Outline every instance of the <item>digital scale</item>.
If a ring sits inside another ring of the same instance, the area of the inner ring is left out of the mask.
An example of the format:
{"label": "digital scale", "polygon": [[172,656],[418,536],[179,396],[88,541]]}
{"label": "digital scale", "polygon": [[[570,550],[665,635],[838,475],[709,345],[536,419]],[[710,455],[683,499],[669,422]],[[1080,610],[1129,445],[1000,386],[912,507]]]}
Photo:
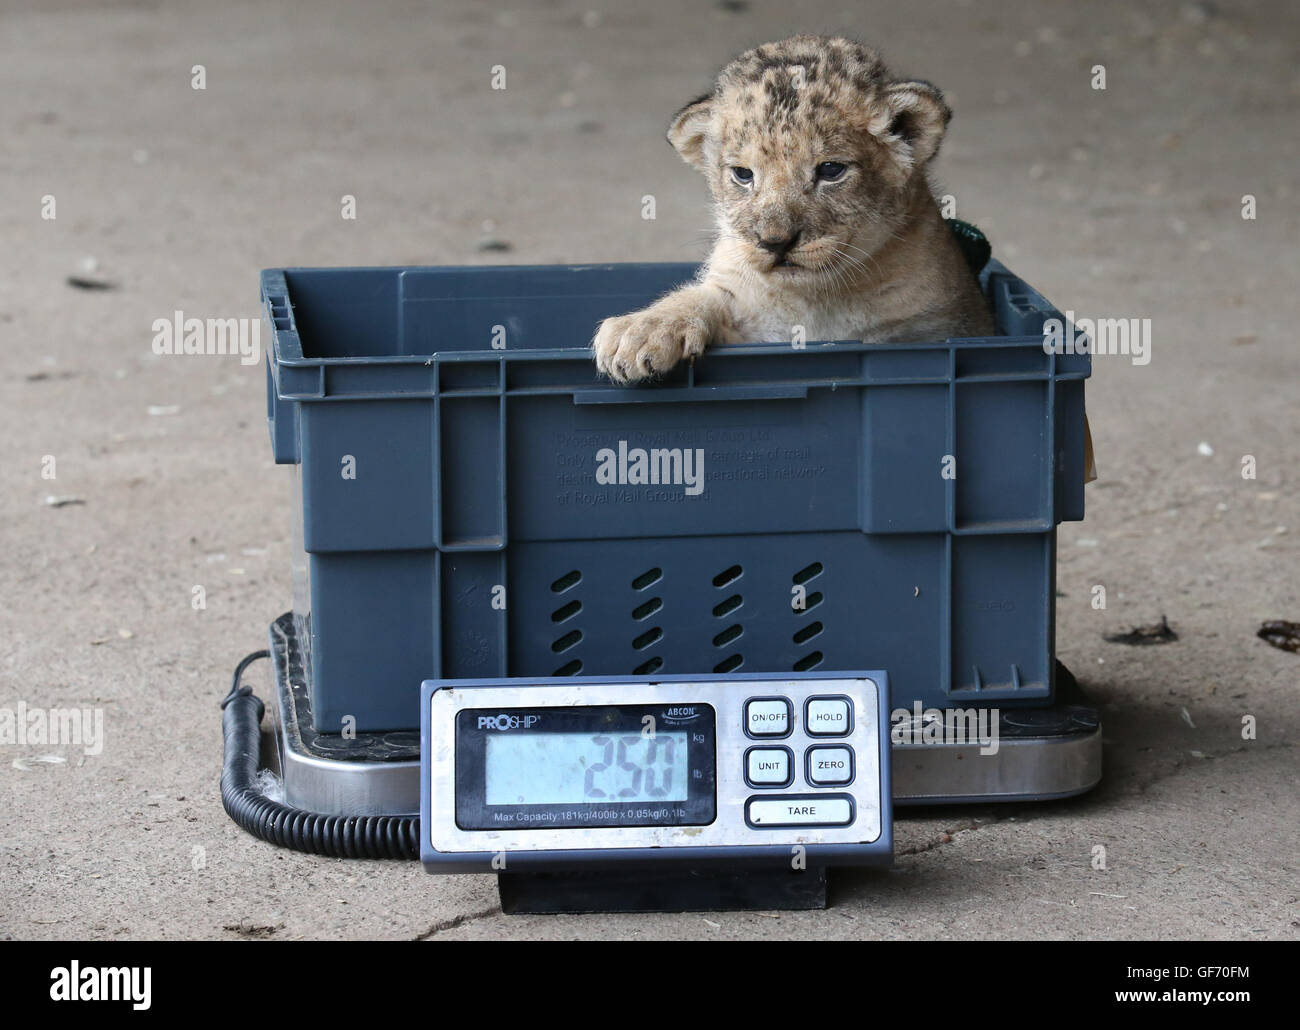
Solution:
{"label": "digital scale", "polygon": [[[421,858],[429,871],[496,873],[505,912],[627,911],[825,907],[828,867],[888,865],[892,855],[892,805],[1049,800],[1083,794],[1102,776],[1100,719],[1067,670],[1057,663],[1053,705],[981,710],[998,746],[928,734],[942,715],[892,698],[886,672],[821,672],[620,678],[426,680],[419,698],[421,728],[346,734],[318,732],[313,723],[305,647],[292,612],[270,626],[269,648],[240,662],[223,709],[226,742],[221,794],[227,811],[246,831],[285,847],[348,858]],[[272,766],[283,794],[268,798],[260,778],[262,704],[239,679],[250,661],[267,656],[276,744]]]}
{"label": "digital scale", "polygon": [[[709,896],[709,908],[760,890],[774,907],[813,907],[824,903],[825,869],[834,866],[889,866],[893,859],[888,720],[888,679],[884,672],[702,677],[449,680],[427,680],[422,688],[421,859],[428,872],[496,872],[506,909],[574,910],[572,899],[601,908],[692,907],[682,888]],[[654,866],[658,886],[673,898],[647,901],[647,868]],[[593,891],[614,895],[597,903]]]}

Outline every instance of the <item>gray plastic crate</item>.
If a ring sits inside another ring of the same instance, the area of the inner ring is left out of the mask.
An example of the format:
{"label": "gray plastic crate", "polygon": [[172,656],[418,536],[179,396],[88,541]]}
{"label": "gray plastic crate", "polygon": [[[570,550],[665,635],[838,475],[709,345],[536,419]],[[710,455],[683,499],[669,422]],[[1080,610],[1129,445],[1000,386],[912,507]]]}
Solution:
{"label": "gray plastic crate", "polygon": [[[870,345],[846,342],[719,347],[655,384],[623,389],[597,378],[587,345],[600,319],[639,308],[696,272],[685,263],[582,266],[266,270],[261,295],[274,341],[268,352],[268,419],[276,461],[300,465],[301,524],[310,611],[298,611],[310,640],[308,681],[317,729],[335,732],[349,715],[359,730],[414,728],[422,679],[503,676],[697,674],[886,668],[898,706],[1045,703],[1053,696],[1055,526],[1084,516],[1084,391],[1089,355],[1045,353],[1041,323],[1060,314],[1021,279],[992,261],[981,276],[1002,336],[929,343]],[[666,479],[679,470],[671,451],[703,451],[703,483],[597,483],[597,454],[656,450]],[[943,477],[945,455],[954,458],[955,479]]]}

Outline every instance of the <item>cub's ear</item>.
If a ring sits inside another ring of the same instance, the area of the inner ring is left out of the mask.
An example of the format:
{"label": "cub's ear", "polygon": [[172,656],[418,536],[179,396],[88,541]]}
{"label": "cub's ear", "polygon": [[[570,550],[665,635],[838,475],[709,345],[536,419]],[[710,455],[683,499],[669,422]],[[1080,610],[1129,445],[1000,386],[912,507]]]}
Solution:
{"label": "cub's ear", "polygon": [[705,171],[705,142],[713,113],[713,95],[707,94],[690,102],[675,114],[667,133],[667,139],[684,160],[701,171]]}
{"label": "cub's ear", "polygon": [[952,113],[939,90],[927,81],[896,81],[887,86],[877,104],[869,125],[869,131],[889,147],[903,170],[908,174],[929,162],[938,151]]}

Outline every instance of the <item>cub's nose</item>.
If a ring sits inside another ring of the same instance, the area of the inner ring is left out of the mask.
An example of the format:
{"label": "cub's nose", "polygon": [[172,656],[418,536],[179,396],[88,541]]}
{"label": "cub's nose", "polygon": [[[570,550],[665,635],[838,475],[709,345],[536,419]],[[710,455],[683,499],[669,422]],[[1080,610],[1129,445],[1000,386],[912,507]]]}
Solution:
{"label": "cub's nose", "polygon": [[783,258],[797,243],[801,235],[801,230],[782,238],[765,238],[758,234],[756,242],[758,247],[772,254],[778,258]]}

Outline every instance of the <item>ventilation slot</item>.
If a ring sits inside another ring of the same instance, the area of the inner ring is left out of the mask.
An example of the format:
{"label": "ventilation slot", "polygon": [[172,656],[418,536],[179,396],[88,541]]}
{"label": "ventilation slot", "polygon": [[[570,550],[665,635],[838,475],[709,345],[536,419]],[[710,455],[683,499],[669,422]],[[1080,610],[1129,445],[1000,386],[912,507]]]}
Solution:
{"label": "ventilation slot", "polygon": [[632,615],[635,620],[639,621],[643,620],[661,609],[663,605],[661,598],[655,596],[633,610]]}
{"label": "ventilation slot", "polygon": [[734,565],[718,574],[712,579],[713,585],[717,588],[721,588],[726,586],[738,579],[743,575],[743,568],[739,565]]}
{"label": "ventilation slot", "polygon": [[807,581],[812,580],[821,575],[824,567],[821,562],[815,562],[809,566],[804,566],[790,578],[790,583],[794,584],[793,594],[790,598],[790,610],[797,615],[802,615],[812,610],[826,599],[820,590],[814,590],[811,594],[804,588]]}
{"label": "ventilation slot", "polygon": [[823,572],[824,566],[819,562],[814,562],[794,574],[793,578],[793,582],[798,585],[805,584]]}
{"label": "ventilation slot", "polygon": [[632,582],[633,589],[638,591],[643,590],[656,583],[664,576],[661,568],[653,568],[636,577]]}
{"label": "ventilation slot", "polygon": [[722,631],[713,638],[713,645],[716,647],[723,647],[738,638],[743,634],[743,627],[739,624],[735,624]]}
{"label": "ventilation slot", "polygon": [[[823,594],[818,591],[808,593],[803,590],[805,585],[823,573],[824,565],[820,562],[814,562],[793,573],[792,581],[796,588],[792,600],[792,610],[796,616],[802,616],[825,601]],[[813,621],[799,628],[793,633],[792,640],[795,645],[803,645],[821,635],[825,626],[819,621]],[[819,651],[813,651],[796,660],[793,665],[794,671],[808,671],[822,664],[825,656]]]}
{"label": "ventilation slot", "polygon": [[743,603],[742,595],[736,594],[721,602],[713,608],[712,613],[714,617],[721,618],[725,617],[741,607]]}
{"label": "ventilation slot", "polygon": [[[551,611],[551,621],[556,624],[562,624],[576,617],[583,609],[582,602],[576,597]],[[575,628],[554,640],[551,645],[552,651],[558,655],[575,647],[583,638],[582,630]],[[581,572],[575,569],[559,577],[551,583],[550,588],[553,593],[561,594],[575,588],[582,580]],[[574,675],[583,667],[581,661],[575,658],[554,673],[555,676]]]}
{"label": "ventilation slot", "polygon": [[[633,621],[643,622],[663,609],[663,601],[661,597],[656,596],[647,599],[632,610]],[[663,579],[663,570],[656,566],[635,577],[630,583],[634,591],[644,591]],[[652,626],[633,639],[632,645],[635,650],[641,651],[653,645],[664,636],[663,629],[657,626]],[[632,671],[637,675],[645,675],[656,671],[663,666],[663,658],[655,656],[650,658]]]}
{"label": "ventilation slot", "polygon": [[556,623],[564,622],[581,612],[582,608],[581,601],[574,600],[553,611],[551,615],[551,620]]}
{"label": "ventilation slot", "polygon": [[[727,647],[743,635],[744,629],[740,623],[735,623],[717,633],[712,639],[713,646],[717,648]],[[736,593],[726,598],[713,607],[712,613],[715,618],[725,618],[743,606],[743,595]],[[721,589],[738,580],[743,574],[743,568],[739,565],[733,565],[713,577],[712,582],[715,587]],[[743,663],[743,655],[736,653],[725,658],[714,667],[714,673],[727,673],[739,668]]]}
{"label": "ventilation slot", "polygon": [[812,639],[820,634],[823,630],[823,625],[819,622],[813,622],[794,633],[792,639],[795,644],[802,644]]}
{"label": "ventilation slot", "polygon": [[792,598],[792,608],[796,615],[801,615],[821,604],[824,599],[824,595],[820,592],[813,592],[802,599],[802,606],[799,606],[800,599],[797,595]]}
{"label": "ventilation slot", "polygon": [[575,586],[581,581],[582,576],[579,570],[573,570],[553,581],[550,587],[551,591],[558,594],[563,592]]}
{"label": "ventilation slot", "polygon": [[823,654],[819,651],[815,651],[796,661],[793,666],[794,671],[807,671],[815,668],[821,664],[824,658]]}
{"label": "ventilation slot", "polygon": [[638,650],[642,650],[650,646],[655,643],[663,637],[663,630],[658,627],[654,627],[634,639],[633,643],[633,647]]}
{"label": "ventilation slot", "polygon": [[553,642],[551,646],[554,653],[561,653],[570,649],[575,646],[583,639],[583,633],[579,630],[573,630]]}

